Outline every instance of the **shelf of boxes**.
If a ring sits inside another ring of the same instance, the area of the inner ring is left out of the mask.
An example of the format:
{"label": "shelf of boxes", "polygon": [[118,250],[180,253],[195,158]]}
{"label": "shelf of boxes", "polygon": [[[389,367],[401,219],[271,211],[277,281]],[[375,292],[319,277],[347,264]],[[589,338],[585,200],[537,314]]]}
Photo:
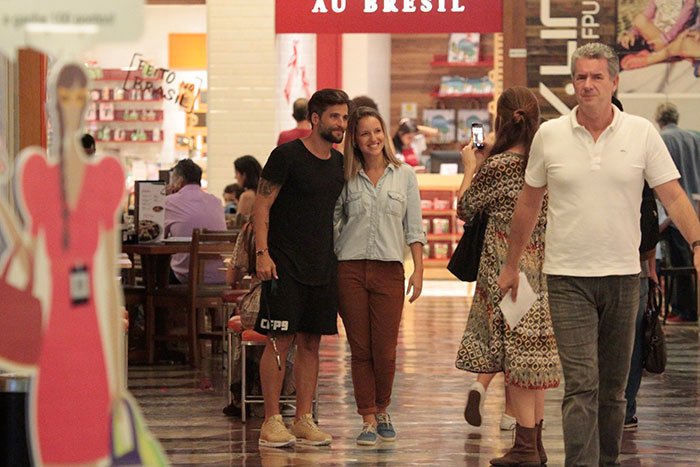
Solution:
{"label": "shelf of boxes", "polygon": [[[152,149],[138,150],[128,150],[138,144],[145,148],[155,147],[163,143],[163,134],[162,125],[164,118],[162,107],[164,100],[158,91],[161,78],[140,76],[140,74],[116,69],[103,69],[99,78],[92,80],[93,86],[89,94],[90,102],[86,118],[88,132],[92,134],[98,144],[107,144],[114,149],[119,149],[120,145],[125,145],[123,155],[151,154]],[[123,85],[133,86],[134,80],[147,84],[148,89],[124,89]]]}
{"label": "shelf of boxes", "polygon": [[440,279],[455,278],[445,269],[463,230],[463,222],[457,218],[456,210],[458,191],[462,175],[417,174],[421,201],[424,231],[427,235],[427,243],[424,247],[424,278],[429,279]]}

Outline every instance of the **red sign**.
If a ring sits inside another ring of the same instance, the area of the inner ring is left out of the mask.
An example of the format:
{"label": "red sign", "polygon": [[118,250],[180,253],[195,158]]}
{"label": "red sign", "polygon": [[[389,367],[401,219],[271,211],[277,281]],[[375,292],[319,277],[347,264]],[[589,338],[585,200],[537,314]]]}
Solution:
{"label": "red sign", "polygon": [[472,32],[489,33],[502,31],[502,0],[276,0],[276,33],[435,33],[458,32]]}

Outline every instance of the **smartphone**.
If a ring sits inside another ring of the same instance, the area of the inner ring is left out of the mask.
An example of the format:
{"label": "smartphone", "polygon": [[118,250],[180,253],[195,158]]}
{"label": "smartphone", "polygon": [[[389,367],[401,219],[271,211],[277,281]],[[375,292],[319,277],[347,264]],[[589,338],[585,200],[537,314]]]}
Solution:
{"label": "smartphone", "polygon": [[483,149],[485,146],[484,128],[482,123],[472,123],[471,128],[472,139],[473,149]]}

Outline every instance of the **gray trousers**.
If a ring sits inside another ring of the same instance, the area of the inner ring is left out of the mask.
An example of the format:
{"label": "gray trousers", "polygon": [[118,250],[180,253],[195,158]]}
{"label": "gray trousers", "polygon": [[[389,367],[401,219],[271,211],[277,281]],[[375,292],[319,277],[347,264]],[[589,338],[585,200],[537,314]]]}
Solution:
{"label": "gray trousers", "polygon": [[639,275],[596,277],[580,277],[548,275],[547,280],[552,321],[565,381],[565,393],[562,405],[563,431],[567,466],[607,466],[620,465],[618,459],[624,422],[626,403],[624,394],[629,372],[635,330],[634,326],[639,300]]}

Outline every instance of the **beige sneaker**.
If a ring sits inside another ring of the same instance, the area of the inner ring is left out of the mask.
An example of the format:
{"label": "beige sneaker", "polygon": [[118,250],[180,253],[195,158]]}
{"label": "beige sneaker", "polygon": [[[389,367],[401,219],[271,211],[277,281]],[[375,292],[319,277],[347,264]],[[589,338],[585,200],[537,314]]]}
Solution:
{"label": "beige sneaker", "polygon": [[281,415],[277,414],[270,417],[263,423],[259,438],[259,446],[276,447],[283,447],[292,446],[295,444],[296,440],[295,436],[288,431],[284,423]]}
{"label": "beige sneaker", "polygon": [[295,436],[298,443],[306,445],[317,446],[329,445],[332,440],[332,436],[322,432],[314,422],[311,414],[308,413],[303,415],[300,419],[293,424],[290,430],[291,434]]}

